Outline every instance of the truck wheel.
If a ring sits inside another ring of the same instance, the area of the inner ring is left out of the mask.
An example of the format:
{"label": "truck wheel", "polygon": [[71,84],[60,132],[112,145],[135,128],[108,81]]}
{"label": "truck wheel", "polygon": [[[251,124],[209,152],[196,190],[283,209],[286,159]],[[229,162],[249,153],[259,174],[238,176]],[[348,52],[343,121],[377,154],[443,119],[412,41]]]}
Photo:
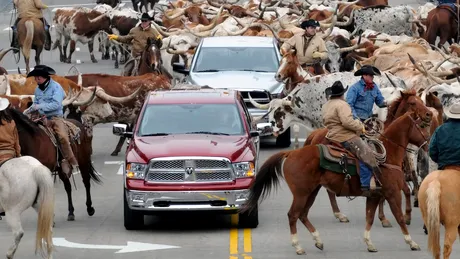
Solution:
{"label": "truck wheel", "polygon": [[144,216],[141,212],[129,209],[126,194],[124,191],[124,225],[126,230],[138,230],[143,228],[144,226]]}
{"label": "truck wheel", "polygon": [[258,224],[259,224],[258,215],[258,207],[256,207],[251,213],[247,212],[241,213],[239,215],[239,219],[238,224],[240,228],[257,228]]}
{"label": "truck wheel", "polygon": [[291,144],[291,133],[290,128],[276,138],[276,146],[279,147],[285,148],[290,146]]}

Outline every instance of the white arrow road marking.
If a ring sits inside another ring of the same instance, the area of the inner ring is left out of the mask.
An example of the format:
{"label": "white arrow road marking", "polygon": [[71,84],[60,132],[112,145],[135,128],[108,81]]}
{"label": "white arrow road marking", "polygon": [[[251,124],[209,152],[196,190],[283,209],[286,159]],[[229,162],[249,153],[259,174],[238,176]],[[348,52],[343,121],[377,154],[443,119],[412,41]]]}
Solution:
{"label": "white arrow road marking", "polygon": [[120,165],[120,166],[117,172],[117,175],[123,175],[123,165]]}
{"label": "white arrow road marking", "polygon": [[118,249],[117,253],[123,253],[138,252],[145,251],[160,250],[164,249],[181,248],[178,246],[173,246],[167,245],[155,244],[136,242],[127,241],[127,245],[123,246],[122,245],[118,246],[114,245],[104,245],[82,244],[76,243],[68,241],[64,238],[53,238],[53,242],[55,246],[67,247],[71,248],[94,249],[104,249],[113,250]]}

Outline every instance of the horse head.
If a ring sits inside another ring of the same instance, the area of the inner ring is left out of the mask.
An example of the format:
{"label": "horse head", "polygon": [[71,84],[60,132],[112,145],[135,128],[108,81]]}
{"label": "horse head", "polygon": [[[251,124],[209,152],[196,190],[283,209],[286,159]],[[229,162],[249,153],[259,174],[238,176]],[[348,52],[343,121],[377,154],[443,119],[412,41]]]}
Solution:
{"label": "horse head", "polygon": [[401,91],[401,96],[390,104],[388,108],[388,112],[385,124],[385,128],[389,125],[397,118],[401,116],[407,112],[414,112],[418,118],[422,120],[422,127],[425,128],[429,125],[432,119],[433,114],[428,107],[424,104],[423,100],[419,97],[414,89],[408,89],[410,90]]}
{"label": "horse head", "polygon": [[153,71],[160,73],[162,64],[163,64],[161,56],[160,50],[162,46],[162,40],[160,39],[154,39],[148,38],[146,47],[142,55],[142,61],[140,62],[146,63],[147,66]]}
{"label": "horse head", "polygon": [[282,51],[283,56],[280,62],[280,65],[275,75],[275,79],[279,82],[284,82],[286,85],[286,90],[290,91],[290,90],[294,89],[295,85],[301,82],[306,78],[313,76],[304,70],[301,66],[299,61],[296,55],[296,49],[292,49],[288,51]]}

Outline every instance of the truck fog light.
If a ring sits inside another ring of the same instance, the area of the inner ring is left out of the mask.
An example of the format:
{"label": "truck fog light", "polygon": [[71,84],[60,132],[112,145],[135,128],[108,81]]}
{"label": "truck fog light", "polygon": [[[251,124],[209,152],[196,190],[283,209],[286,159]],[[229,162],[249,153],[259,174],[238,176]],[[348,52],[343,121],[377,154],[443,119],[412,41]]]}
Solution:
{"label": "truck fog light", "polygon": [[250,192],[246,191],[244,192],[239,193],[236,195],[236,199],[238,200],[243,199],[248,199],[249,193]]}
{"label": "truck fog light", "polygon": [[131,196],[132,201],[134,202],[138,202],[143,203],[145,200],[145,194],[141,193],[132,193]]}

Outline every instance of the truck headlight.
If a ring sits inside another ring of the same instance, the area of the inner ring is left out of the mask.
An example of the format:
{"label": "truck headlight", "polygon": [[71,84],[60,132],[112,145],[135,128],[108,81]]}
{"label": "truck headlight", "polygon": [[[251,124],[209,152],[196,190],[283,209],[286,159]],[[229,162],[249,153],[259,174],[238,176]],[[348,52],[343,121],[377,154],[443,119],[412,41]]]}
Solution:
{"label": "truck headlight", "polygon": [[126,167],[126,176],[127,178],[136,179],[143,179],[145,178],[145,174],[147,167],[147,165],[146,164],[134,163],[128,163]]}
{"label": "truck headlight", "polygon": [[254,164],[251,162],[242,162],[238,163],[234,163],[233,165],[235,173],[237,178],[252,177],[255,175],[254,168]]}

